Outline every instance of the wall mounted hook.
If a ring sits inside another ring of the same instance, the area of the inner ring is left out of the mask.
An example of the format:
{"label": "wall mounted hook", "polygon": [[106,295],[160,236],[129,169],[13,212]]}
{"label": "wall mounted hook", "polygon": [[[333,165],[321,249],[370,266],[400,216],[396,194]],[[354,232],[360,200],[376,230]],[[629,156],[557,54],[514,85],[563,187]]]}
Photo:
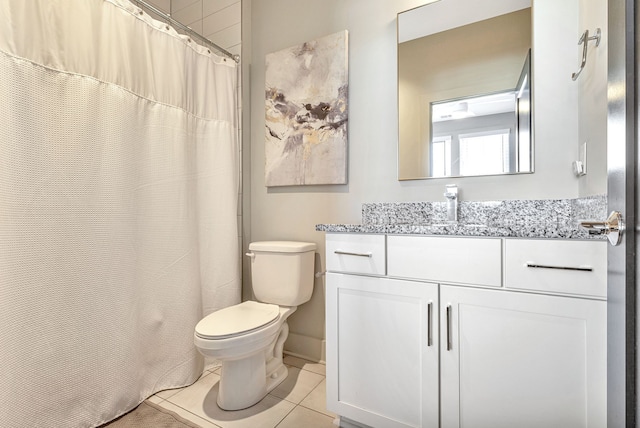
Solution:
{"label": "wall mounted hook", "polygon": [[595,46],[598,47],[600,43],[601,39],[601,29],[597,28],[594,36],[589,37],[589,30],[585,30],[579,39],[578,45],[583,45],[582,58],[579,70],[575,73],[572,73],[572,80],[575,81],[579,76],[583,70],[586,64],[587,60],[587,54],[588,42],[594,40],[596,41]]}

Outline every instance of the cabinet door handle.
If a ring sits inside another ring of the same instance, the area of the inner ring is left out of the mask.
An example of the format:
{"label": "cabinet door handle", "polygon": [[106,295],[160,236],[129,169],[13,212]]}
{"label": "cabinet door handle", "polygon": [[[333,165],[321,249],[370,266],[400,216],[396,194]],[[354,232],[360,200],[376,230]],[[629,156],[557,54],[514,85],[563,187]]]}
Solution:
{"label": "cabinet door handle", "polygon": [[429,302],[427,306],[427,316],[428,320],[427,333],[427,346],[432,346],[432,312],[433,302]]}
{"label": "cabinet door handle", "polygon": [[362,257],[366,257],[370,258],[372,257],[372,253],[363,253],[349,252],[340,250],[336,250],[335,249],[334,254],[342,255],[346,255]]}
{"label": "cabinet door handle", "polygon": [[525,267],[532,268],[554,269],[561,270],[581,271],[592,272],[594,268],[588,266],[584,267],[574,267],[562,266],[546,265],[536,264],[528,262]]}
{"label": "cabinet door handle", "polygon": [[448,351],[452,350],[452,327],[451,323],[452,319],[452,309],[451,305],[447,305],[446,310],[447,335],[446,337],[447,343],[446,349]]}

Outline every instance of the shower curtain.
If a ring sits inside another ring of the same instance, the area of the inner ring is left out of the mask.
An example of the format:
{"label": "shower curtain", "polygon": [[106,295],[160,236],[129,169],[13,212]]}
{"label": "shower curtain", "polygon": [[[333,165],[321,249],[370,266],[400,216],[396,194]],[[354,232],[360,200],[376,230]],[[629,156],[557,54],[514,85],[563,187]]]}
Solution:
{"label": "shower curtain", "polygon": [[218,57],[161,22],[155,21],[125,0],[0,0],[0,427],[95,427],[128,411],[154,392],[191,383],[202,373],[203,361],[193,344],[193,327],[204,315],[241,300],[237,216],[239,182],[236,91],[237,71],[234,61]]}

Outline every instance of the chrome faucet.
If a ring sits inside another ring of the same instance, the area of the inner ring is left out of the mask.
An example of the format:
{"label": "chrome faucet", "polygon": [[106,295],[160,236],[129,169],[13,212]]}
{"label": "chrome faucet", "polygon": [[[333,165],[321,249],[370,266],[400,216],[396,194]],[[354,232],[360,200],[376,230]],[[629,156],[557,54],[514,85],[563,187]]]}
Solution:
{"label": "chrome faucet", "polygon": [[456,223],[458,220],[458,189],[457,185],[446,185],[446,190],[444,195],[447,199],[447,221],[451,223]]}

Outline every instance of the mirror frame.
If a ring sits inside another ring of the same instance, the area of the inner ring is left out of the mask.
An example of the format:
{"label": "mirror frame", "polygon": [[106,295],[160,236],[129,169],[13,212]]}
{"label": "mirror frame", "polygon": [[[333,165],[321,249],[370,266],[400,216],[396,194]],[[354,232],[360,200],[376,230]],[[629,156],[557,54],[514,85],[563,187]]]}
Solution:
{"label": "mirror frame", "polygon": [[[522,72],[528,68],[527,77],[529,84],[529,116],[528,120],[529,130],[529,149],[528,147],[530,168],[524,171],[510,172],[491,174],[469,175],[450,175],[434,177],[426,176],[402,176],[401,171],[401,162],[400,119],[398,115],[397,169],[397,177],[398,181],[462,178],[473,177],[496,176],[501,176],[531,174],[535,173],[535,148],[534,121],[533,96],[533,84],[531,62],[532,48],[530,47],[523,64]],[[432,0],[424,4],[398,13],[396,22],[397,26],[397,46],[399,47],[402,42],[400,41],[401,33],[400,23],[401,21],[400,16],[405,13],[414,11],[429,6],[436,6],[436,3],[445,2],[441,0]],[[497,17],[506,13],[510,13],[532,7],[532,1],[529,1],[529,6],[509,12],[496,13],[494,16],[485,16],[475,20],[460,24],[459,26],[466,25]],[[397,60],[397,79],[399,79],[400,73],[400,49],[398,49]],[[398,87],[397,102],[397,112],[400,113],[400,92]],[[520,78],[515,86],[514,90],[518,90],[522,83],[522,73]],[[460,99],[491,94],[487,93],[460,97]],[[438,30],[421,37],[425,37],[446,30]],[[432,140],[433,130],[429,129],[429,139]],[[518,102],[516,102],[516,116],[518,121]],[[516,145],[520,136],[516,134]],[[405,41],[413,40],[420,37],[414,37]],[[431,111],[431,104],[428,109]]]}

